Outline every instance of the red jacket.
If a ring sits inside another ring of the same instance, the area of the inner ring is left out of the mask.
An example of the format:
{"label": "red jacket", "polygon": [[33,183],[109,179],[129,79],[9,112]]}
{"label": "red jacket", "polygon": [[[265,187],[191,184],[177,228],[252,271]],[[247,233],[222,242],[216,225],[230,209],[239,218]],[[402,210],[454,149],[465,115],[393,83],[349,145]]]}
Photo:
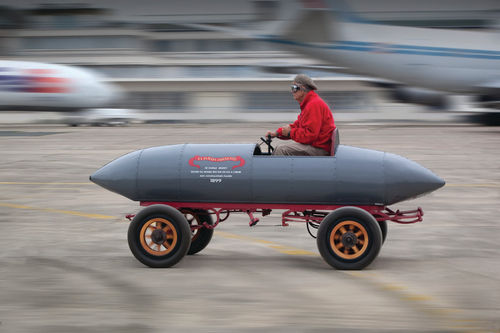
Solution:
{"label": "red jacket", "polygon": [[333,116],[331,111],[327,104],[314,91],[310,91],[306,96],[300,105],[301,111],[296,121],[292,124],[290,124],[291,129],[289,138],[282,135],[282,128],[277,129],[278,137],[281,139],[288,139],[290,138],[299,143],[310,145],[323,149],[330,153],[331,149],[331,140],[332,132],[335,128]]}

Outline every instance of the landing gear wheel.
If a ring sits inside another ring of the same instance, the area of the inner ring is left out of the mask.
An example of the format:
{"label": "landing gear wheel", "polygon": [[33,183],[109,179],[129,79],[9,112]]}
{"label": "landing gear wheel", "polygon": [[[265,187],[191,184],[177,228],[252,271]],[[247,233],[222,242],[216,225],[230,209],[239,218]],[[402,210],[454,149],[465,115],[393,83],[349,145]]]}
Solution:
{"label": "landing gear wheel", "polygon": [[361,208],[353,207],[342,207],[332,212],[324,218],[319,227],[317,237],[317,245],[320,253],[324,260],[330,265],[335,268],[345,270],[357,270],[362,269],[369,265],[377,256],[382,246],[382,233],[379,224],[373,216]]}
{"label": "landing gear wheel", "polygon": [[136,215],[130,224],[128,232],[128,241],[130,249],[134,256],[142,263],[150,267],[157,268],[171,267],[180,261],[188,252],[191,242],[191,233],[189,225],[182,213],[172,207],[164,205],[153,205],[144,209]]}
{"label": "landing gear wheel", "polygon": [[[191,229],[192,231],[191,245],[187,254],[190,255],[195,254],[201,251],[208,245],[212,238],[214,231],[215,230],[203,227],[198,229]],[[213,225],[213,221],[211,215],[205,210],[196,210],[185,208],[181,209],[181,211],[184,215],[190,226],[191,227],[200,225],[200,226],[206,223],[209,225]]]}

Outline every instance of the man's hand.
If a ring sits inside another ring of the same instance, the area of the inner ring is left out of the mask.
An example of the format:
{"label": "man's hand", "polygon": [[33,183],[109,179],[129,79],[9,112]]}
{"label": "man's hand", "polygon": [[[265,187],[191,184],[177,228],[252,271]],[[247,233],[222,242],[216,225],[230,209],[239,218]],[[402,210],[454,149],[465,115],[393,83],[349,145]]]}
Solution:
{"label": "man's hand", "polygon": [[282,135],[289,138],[290,134],[291,129],[289,125],[287,125],[282,127]]}
{"label": "man's hand", "polygon": [[277,133],[275,132],[267,131],[266,135],[266,139],[268,136],[272,136],[270,137],[273,138],[277,137]]}

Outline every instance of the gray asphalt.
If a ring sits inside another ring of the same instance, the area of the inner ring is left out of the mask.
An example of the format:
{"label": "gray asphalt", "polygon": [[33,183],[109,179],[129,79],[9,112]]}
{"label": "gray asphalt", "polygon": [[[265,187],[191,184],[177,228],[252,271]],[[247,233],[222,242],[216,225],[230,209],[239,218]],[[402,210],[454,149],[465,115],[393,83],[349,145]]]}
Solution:
{"label": "gray asphalt", "polygon": [[249,228],[247,216],[235,214],[219,225],[209,246],[197,255],[187,257],[171,269],[153,269],[143,266],[131,255],[126,238],[128,223],[124,216],[141,210],[137,204],[90,183],[87,177],[104,164],[125,153],[146,147],[182,143],[232,143],[255,142],[269,129],[275,129],[277,124],[253,123],[233,124],[167,124],[108,128],[48,126],[0,126],[0,332],[398,332],[500,332],[500,224],[498,220],[500,192],[500,128],[465,125],[339,125],[342,144],[387,151],[407,157],[429,168],[447,181],[445,187],[427,196],[396,205],[392,209],[413,209],[421,205],[425,213],[423,223],[408,225],[390,224],[387,239],[377,259],[364,271],[337,271],[329,267],[318,254],[315,242],[302,223],[280,228],[281,211],[262,218],[257,226]]}

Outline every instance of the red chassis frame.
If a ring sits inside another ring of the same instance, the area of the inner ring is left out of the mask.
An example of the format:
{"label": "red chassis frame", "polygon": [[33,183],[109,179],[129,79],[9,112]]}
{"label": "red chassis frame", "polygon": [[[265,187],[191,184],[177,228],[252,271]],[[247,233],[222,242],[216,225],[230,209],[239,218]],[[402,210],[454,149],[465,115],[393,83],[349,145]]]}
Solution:
{"label": "red chassis frame", "polygon": [[[258,223],[259,219],[254,217],[252,213],[262,213],[262,216],[269,215],[273,209],[287,210],[282,215],[282,226],[289,226],[288,222],[305,222],[320,223],[329,212],[347,205],[311,205],[289,204],[255,204],[221,203],[189,202],[140,202],[140,206],[148,206],[158,204],[168,205],[177,209],[185,208],[194,209],[205,209],[211,214],[216,215],[216,220],[214,224],[210,225],[205,222],[201,225],[193,225],[191,228],[195,230],[203,227],[211,229],[215,228],[219,223],[225,221],[229,216],[233,212],[247,213],[250,218],[250,227]],[[359,206],[351,205],[363,209],[372,215],[378,221],[392,221],[397,223],[406,224],[420,222],[423,220],[423,210],[419,207],[414,210],[402,211],[398,210],[394,211],[385,206],[371,205]],[[127,215],[127,219],[132,219],[135,215]],[[221,218],[221,214],[226,214],[222,217]]]}

